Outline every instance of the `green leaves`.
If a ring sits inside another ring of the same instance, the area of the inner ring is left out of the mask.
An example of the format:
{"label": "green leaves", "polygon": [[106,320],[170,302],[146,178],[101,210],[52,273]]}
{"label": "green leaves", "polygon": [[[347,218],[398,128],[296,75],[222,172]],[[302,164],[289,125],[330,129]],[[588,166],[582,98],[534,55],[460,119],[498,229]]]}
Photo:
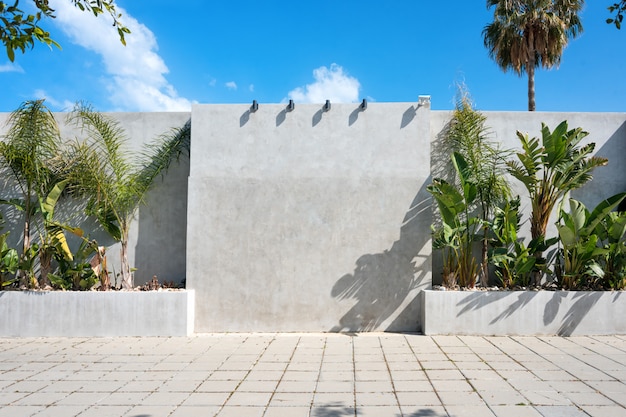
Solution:
{"label": "green leaves", "polygon": [[[31,14],[27,14],[19,8],[19,0],[14,0],[14,6],[8,6],[5,1],[0,1],[0,39],[5,47],[7,56],[12,63],[15,58],[15,51],[20,50],[23,54],[27,49],[33,49],[36,41],[61,49],[60,45],[52,39],[50,33],[44,30],[40,24],[43,19],[52,19],[56,18],[54,11],[49,5],[48,1],[34,0],[24,0],[32,1],[35,11]],[[113,26],[117,28],[121,44],[126,45],[125,35],[130,34],[130,30],[120,22],[121,14],[117,13],[113,0],[72,0],[73,4],[81,11],[90,11],[95,17],[105,13],[109,15],[113,22]]]}
{"label": "green leaves", "polygon": [[[573,199],[569,200],[570,208],[569,213],[561,210],[561,221],[556,225],[563,248],[563,255],[565,266],[564,274],[565,278],[564,285],[572,288],[581,285],[594,285],[588,282],[588,278],[604,278],[607,272],[609,276],[613,276],[615,267],[626,270],[626,265],[612,265],[614,258],[623,252],[624,242],[620,242],[623,236],[626,225],[626,216],[621,216],[613,211],[626,196],[626,192],[611,197],[599,203],[593,211],[589,212],[581,202]],[[605,265],[604,269],[601,264]]]}
{"label": "green leaves", "polygon": [[621,24],[623,20],[623,15],[626,10],[626,0],[622,0],[619,2],[615,3],[611,6],[607,7],[610,13],[615,13],[614,17],[605,19],[607,24],[614,24],[617,29],[621,29]]}
{"label": "green leaves", "polygon": [[594,149],[593,142],[579,148],[578,144],[589,135],[580,128],[568,129],[567,121],[562,121],[552,132],[547,125],[542,123],[541,134],[541,142],[536,138],[530,139],[527,135],[517,132],[523,151],[517,154],[519,162],[515,161],[508,161],[509,172],[527,188],[532,203],[533,213],[531,220],[531,230],[534,238],[544,235],[552,210],[557,203],[569,191],[580,187],[591,179],[591,173],[596,167],[605,165],[608,161],[604,158],[590,156]]}

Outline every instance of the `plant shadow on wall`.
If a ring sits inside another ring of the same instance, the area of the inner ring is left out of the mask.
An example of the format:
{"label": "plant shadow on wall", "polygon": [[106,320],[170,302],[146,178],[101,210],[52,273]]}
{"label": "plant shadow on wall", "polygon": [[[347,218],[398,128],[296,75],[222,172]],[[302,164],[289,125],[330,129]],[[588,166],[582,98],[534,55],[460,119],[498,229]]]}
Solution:
{"label": "plant shadow on wall", "polygon": [[[408,326],[418,330],[415,321],[418,309],[417,300],[417,292],[410,294],[419,287],[429,285],[425,280],[430,270],[430,251],[421,252],[430,245],[430,234],[426,232],[431,221],[431,198],[426,189],[426,185],[432,180],[428,177],[414,198],[403,220],[400,230],[400,238],[394,242],[390,249],[380,253],[363,255],[356,262],[356,268],[352,274],[347,274],[340,278],[332,288],[331,295],[340,300],[353,299],[358,300],[340,320],[339,324],[332,328],[331,332],[351,331],[351,332],[376,330],[400,308],[407,301],[407,305],[384,330],[391,331],[406,330]],[[407,300],[408,296],[413,296],[412,300]]]}

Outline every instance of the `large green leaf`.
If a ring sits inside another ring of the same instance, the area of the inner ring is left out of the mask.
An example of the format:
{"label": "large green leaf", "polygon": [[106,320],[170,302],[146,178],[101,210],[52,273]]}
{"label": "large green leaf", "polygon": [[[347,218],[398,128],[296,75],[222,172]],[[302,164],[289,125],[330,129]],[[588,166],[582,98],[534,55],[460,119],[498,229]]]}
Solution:
{"label": "large green leaf", "polygon": [[52,221],[56,205],[63,192],[64,189],[68,182],[68,180],[64,180],[57,183],[53,186],[51,190],[45,198],[41,202],[41,207],[42,213],[44,217],[47,221]]}
{"label": "large green leaf", "polygon": [[626,193],[621,193],[608,198],[599,203],[590,215],[586,227],[588,233],[592,233],[600,222],[604,221],[607,217],[620,203],[626,197]]}
{"label": "large green leaf", "polygon": [[454,152],[452,155],[452,162],[459,177],[463,191],[463,195],[465,202],[465,206],[472,204],[476,197],[477,193],[477,189],[476,185],[472,179],[472,173],[468,164],[464,157],[458,152]]}

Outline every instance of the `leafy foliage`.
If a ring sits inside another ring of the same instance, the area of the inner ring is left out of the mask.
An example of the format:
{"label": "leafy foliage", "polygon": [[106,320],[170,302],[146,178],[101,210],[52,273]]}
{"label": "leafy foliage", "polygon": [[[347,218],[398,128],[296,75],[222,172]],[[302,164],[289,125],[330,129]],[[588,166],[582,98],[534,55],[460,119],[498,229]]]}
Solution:
{"label": "leafy foliage", "polygon": [[489,132],[486,126],[486,117],[474,109],[468,93],[463,87],[459,87],[459,97],[451,120],[445,133],[444,140],[452,152],[457,152],[463,159],[456,158],[452,160],[466,164],[464,168],[465,184],[472,184],[475,190],[476,195],[473,199],[469,208],[472,212],[477,209],[481,224],[482,236],[473,240],[481,239],[480,281],[483,286],[488,286],[488,257],[489,221],[495,208],[510,197],[510,189],[506,176],[505,161],[509,152],[501,150],[498,145],[489,139]]}
{"label": "leafy foliage", "polygon": [[[0,1],[0,39],[5,46],[7,55],[10,61],[15,61],[15,51],[20,50],[23,54],[27,48],[33,49],[36,41],[41,42],[49,46],[60,48],[59,44],[50,37],[50,33],[40,25],[44,19],[52,19],[56,18],[55,11],[50,6],[48,0],[32,0],[36,11],[32,14],[25,13],[20,7],[20,0],[11,0],[11,4],[7,1]],[[125,35],[131,31],[120,22],[121,15],[116,11],[114,0],[70,0],[79,10],[89,12],[96,16],[107,13],[112,19],[114,28],[116,27],[121,43],[125,45]]]}
{"label": "leafy foliage", "polygon": [[[521,143],[523,152],[517,153],[518,161],[508,161],[509,172],[525,186],[528,191],[531,202],[531,216],[530,223],[532,240],[540,241],[545,238],[547,226],[552,212],[559,201],[570,191],[580,187],[592,179],[591,173],[596,167],[606,165],[609,161],[605,158],[591,156],[595,147],[595,143],[579,146],[580,142],[589,135],[582,128],[568,129],[567,121],[563,121],[552,132],[547,125],[542,124],[542,136],[541,141],[537,138],[529,138],[527,134],[516,132]],[[536,272],[533,284],[539,285],[540,275]],[[543,252],[537,251],[535,256],[540,259]]]}
{"label": "leafy foliage", "polygon": [[606,20],[607,24],[614,24],[617,29],[621,29],[621,24],[623,20],[624,13],[626,12],[626,0],[622,0],[608,7],[610,13],[614,14],[614,16]]}
{"label": "leafy foliage", "polygon": [[[560,220],[557,227],[563,248],[564,268],[562,282],[564,288],[569,289],[584,287],[596,287],[598,283],[603,283],[606,271],[602,266],[602,262],[615,276],[609,278],[610,286],[617,286],[618,282],[623,280],[622,271],[612,271],[613,262],[607,262],[607,255],[620,256],[624,253],[622,248],[625,222],[613,211],[626,196],[626,192],[611,197],[603,201],[590,213],[580,201],[569,199],[570,213],[560,210]],[[602,245],[602,240],[606,240],[607,245]]]}
{"label": "leafy foliage", "polygon": [[[39,204],[49,192],[56,180],[56,168],[58,161],[59,145],[61,141],[57,124],[52,114],[47,108],[42,100],[24,102],[9,118],[9,130],[0,146],[0,156],[9,175],[15,180],[22,194],[22,199],[2,200],[1,203],[11,205],[23,214],[24,220],[22,256],[28,256],[32,237],[31,225],[32,219],[38,208]],[[37,282],[25,273],[20,273],[22,280],[21,284],[27,286]],[[31,267],[28,261],[23,264]]]}
{"label": "leafy foliage", "polygon": [[443,280],[445,285],[450,288],[454,288],[457,282],[462,287],[474,287],[476,280],[478,266],[472,254],[472,248],[475,236],[480,227],[480,219],[471,215],[470,208],[477,196],[477,189],[471,178],[467,163],[461,154],[454,152],[451,158],[461,186],[458,188],[442,179],[436,177],[426,190],[431,193],[437,202],[442,221],[441,227],[434,230],[434,248],[444,250],[444,273]]}
{"label": "leafy foliage", "polygon": [[73,191],[87,198],[87,212],[95,217],[104,230],[121,243],[121,266],[122,284],[125,289],[133,286],[131,270],[128,260],[127,248],[130,225],[138,208],[156,178],[168,169],[172,161],[189,152],[190,140],[190,123],[158,138],[150,144],[138,155],[134,154],[127,149],[127,137],[117,121],[95,111],[88,105],[78,104],[67,120],[80,128],[87,138],[72,144],[70,177]]}

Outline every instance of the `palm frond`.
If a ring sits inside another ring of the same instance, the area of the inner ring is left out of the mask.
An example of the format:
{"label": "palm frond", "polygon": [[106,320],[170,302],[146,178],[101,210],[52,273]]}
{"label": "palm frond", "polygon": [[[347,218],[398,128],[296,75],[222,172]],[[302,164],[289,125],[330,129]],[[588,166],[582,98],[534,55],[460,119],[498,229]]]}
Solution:
{"label": "palm frond", "polygon": [[174,129],[167,133],[160,136],[153,142],[147,146],[142,155],[142,168],[136,175],[137,192],[142,198],[151,186],[156,178],[166,172],[174,160],[178,160],[184,153],[189,157],[191,134],[191,122],[189,119],[182,127]]}

